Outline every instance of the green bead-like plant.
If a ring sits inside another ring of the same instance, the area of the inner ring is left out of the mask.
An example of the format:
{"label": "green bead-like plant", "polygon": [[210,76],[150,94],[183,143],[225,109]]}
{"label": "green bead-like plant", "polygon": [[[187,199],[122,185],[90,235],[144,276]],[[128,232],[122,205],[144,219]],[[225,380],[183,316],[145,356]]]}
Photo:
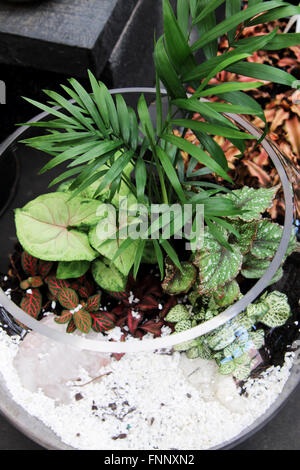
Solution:
{"label": "green bead-like plant", "polygon": [[[249,377],[252,367],[255,362],[255,350],[259,350],[264,345],[264,330],[260,329],[256,330],[256,324],[261,323],[272,328],[278,327],[284,325],[290,316],[291,312],[286,295],[276,291],[270,293],[266,293],[255,303],[249,305],[246,310],[213,332],[187,342],[176,345],[173,349],[180,352],[186,352],[188,358],[194,359],[198,357],[204,359],[214,359],[217,363],[219,367],[219,372],[224,375],[233,374],[238,380],[245,380]],[[167,322],[175,323],[175,332],[183,331],[189,329],[197,317],[195,314],[184,305],[179,304],[172,308],[166,317]],[[196,321],[196,325],[202,322]]]}

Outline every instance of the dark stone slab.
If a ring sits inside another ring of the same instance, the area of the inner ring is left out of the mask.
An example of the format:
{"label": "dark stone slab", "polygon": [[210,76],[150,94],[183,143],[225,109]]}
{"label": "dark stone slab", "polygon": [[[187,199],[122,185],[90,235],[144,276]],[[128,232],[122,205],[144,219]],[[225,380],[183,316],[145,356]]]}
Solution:
{"label": "dark stone slab", "polygon": [[0,62],[10,64],[27,66],[77,76],[85,75],[88,67],[98,76],[103,69],[136,4],[137,0],[45,0],[38,3],[22,4],[0,3]]}
{"label": "dark stone slab", "polygon": [[154,35],[157,39],[162,33],[162,25],[161,2],[150,0],[138,0],[134,10],[113,50],[105,69],[103,73],[104,79],[106,78],[116,87],[151,86],[155,83],[155,73],[153,56],[154,44]]}

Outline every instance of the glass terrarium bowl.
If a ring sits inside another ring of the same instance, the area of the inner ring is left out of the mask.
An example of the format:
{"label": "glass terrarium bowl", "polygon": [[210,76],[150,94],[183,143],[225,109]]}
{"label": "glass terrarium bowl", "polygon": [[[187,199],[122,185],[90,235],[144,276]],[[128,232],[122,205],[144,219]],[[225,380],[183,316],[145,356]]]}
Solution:
{"label": "glass terrarium bowl", "polygon": [[[43,325],[27,315],[8,298],[1,289],[0,294],[0,303],[11,316],[20,321],[33,330],[54,340],[86,350],[119,353],[133,353],[138,354],[143,351],[152,351],[162,348],[168,348],[174,345],[200,336],[216,329],[241,312],[252,302],[257,299],[267,286],[281,264],[288,245],[294,220],[292,187],[286,173],[284,160],[280,156],[280,152],[266,139],[261,142],[273,163],[278,173],[284,193],[285,205],[285,217],[282,238],[278,249],[269,267],[264,274],[249,290],[243,297],[217,316],[191,329],[178,334],[155,339],[123,343],[102,342],[62,333]],[[38,134],[38,129],[34,129],[24,126],[19,129],[0,146],[0,158],[9,159],[11,155],[16,155],[21,168],[18,188],[14,199],[1,218],[1,234],[0,271],[6,274],[8,266],[8,254],[12,252],[17,241],[14,224],[13,209],[24,206],[27,202],[41,194],[48,192],[47,187],[49,183],[55,176],[55,170],[36,177],[38,170],[47,162],[49,157],[39,151],[27,148],[17,140]],[[27,412],[13,401],[3,379],[0,377],[0,405],[2,413],[18,428],[29,437],[49,449],[65,449],[70,447],[65,444],[45,425]],[[282,392],[274,403],[252,425],[245,428],[243,432],[229,441],[220,444],[215,448],[225,448],[232,447],[252,434],[265,424],[281,407],[299,383],[299,365],[296,359],[290,375]],[[134,107],[140,93],[144,92],[149,103],[153,102],[155,98],[155,89],[143,88],[141,89],[131,89],[111,90],[112,93],[122,92],[129,103]],[[288,294],[291,283],[295,279],[295,271],[299,265],[296,260],[291,259],[283,277],[279,282],[278,289]],[[231,115],[229,116],[243,129],[254,135],[259,136],[259,131],[241,116]],[[48,120],[48,115],[43,113],[32,120]]]}

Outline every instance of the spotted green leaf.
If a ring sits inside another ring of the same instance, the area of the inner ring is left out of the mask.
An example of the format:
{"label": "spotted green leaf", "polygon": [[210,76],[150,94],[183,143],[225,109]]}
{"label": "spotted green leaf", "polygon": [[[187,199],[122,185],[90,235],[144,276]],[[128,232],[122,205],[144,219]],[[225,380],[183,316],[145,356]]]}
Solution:
{"label": "spotted green leaf", "polygon": [[239,220],[234,220],[236,221],[232,221],[232,222],[234,226],[238,231],[240,236],[239,240],[237,240],[237,242],[240,248],[242,254],[244,255],[249,252],[256,234],[257,230],[257,221],[249,222],[244,223],[243,221]]}
{"label": "spotted green leaf", "polygon": [[222,196],[233,201],[237,208],[244,210],[243,214],[239,214],[238,216],[234,216],[233,218],[238,218],[248,222],[260,218],[262,213],[272,206],[272,202],[276,194],[278,187],[268,188],[269,189],[264,188],[256,189],[245,186],[241,189],[233,191]]}
{"label": "spotted green leaf", "polygon": [[234,280],[224,285],[226,286],[224,286],[219,288],[214,294],[214,300],[218,307],[224,307],[230,305],[238,298],[240,294],[240,290],[239,285],[236,280]]}
{"label": "spotted green leaf", "polygon": [[255,279],[261,277],[269,266],[270,264],[270,260],[266,259],[262,259],[262,260],[254,258],[250,253],[243,257],[243,263],[241,273],[245,278]]}
{"label": "spotted green leaf", "polygon": [[167,260],[165,263],[166,269],[166,274],[162,286],[163,290],[167,293],[171,295],[177,295],[181,293],[185,293],[189,291],[192,287],[196,279],[196,269],[191,263],[187,262],[182,262],[181,265],[182,269],[181,271],[172,263]]}
{"label": "spotted green leaf", "polygon": [[264,259],[272,259],[277,251],[282,235],[283,230],[281,226],[266,219],[260,220],[257,225],[257,232],[253,241],[252,246],[250,252],[251,255],[261,260]]}
{"label": "spotted green leaf", "polygon": [[189,320],[191,316],[188,310],[185,306],[181,304],[178,304],[172,308],[164,319],[168,322],[172,322],[176,323],[185,320]]}
{"label": "spotted green leaf", "polygon": [[[223,286],[234,279],[240,271],[242,263],[242,255],[238,246],[234,244],[231,246],[231,250],[220,244],[208,229],[206,227],[204,238],[203,248],[197,252],[194,258],[194,263],[199,270],[199,276],[200,280],[199,287],[199,293],[204,294],[216,291],[218,288]],[[227,231],[221,227],[220,230],[222,231],[224,239],[227,241],[228,237]]]}
{"label": "spotted green leaf", "polygon": [[268,307],[268,310],[260,320],[264,324],[272,328],[277,327],[284,325],[290,316],[291,312],[287,297],[286,295],[277,291],[273,291],[264,299],[264,303],[266,303]]}

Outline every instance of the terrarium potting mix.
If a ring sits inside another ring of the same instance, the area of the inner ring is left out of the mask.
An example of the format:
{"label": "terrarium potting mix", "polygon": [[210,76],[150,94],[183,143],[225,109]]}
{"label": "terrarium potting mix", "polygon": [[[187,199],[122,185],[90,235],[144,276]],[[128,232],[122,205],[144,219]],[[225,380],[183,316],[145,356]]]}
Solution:
{"label": "terrarium potting mix", "polygon": [[[297,267],[297,217],[293,209],[293,197],[298,195],[297,168],[275,145],[268,135],[267,121],[261,106],[247,91],[274,86],[295,90],[298,82],[291,73],[251,58],[259,56],[257,51],[279,50],[300,45],[300,33],[283,33],[273,26],[256,35],[254,28],[300,13],[300,8],[281,1],[226,1],[226,20],[216,24],[215,9],[225,2],[218,0],[178,0],[175,13],[168,0],[162,2],[164,33],[155,43],[156,88],[139,94],[136,105],[128,105],[137,89],[113,93],[89,71],[89,89],[72,78],[60,94],[46,89],[47,105],[25,98],[46,114],[32,121],[21,135],[21,146],[49,157],[40,174],[55,172],[49,188],[8,215],[15,220],[16,243],[13,251],[7,254],[10,269],[2,275],[0,347],[1,372],[6,386],[14,401],[55,433],[69,448],[90,449],[207,449],[220,446],[247,430],[276,402],[288,380],[293,365],[299,333]],[[250,158],[263,152],[264,170]],[[261,130],[240,115],[248,115]],[[206,60],[198,61],[200,49]],[[32,181],[42,177],[32,173]]]}

